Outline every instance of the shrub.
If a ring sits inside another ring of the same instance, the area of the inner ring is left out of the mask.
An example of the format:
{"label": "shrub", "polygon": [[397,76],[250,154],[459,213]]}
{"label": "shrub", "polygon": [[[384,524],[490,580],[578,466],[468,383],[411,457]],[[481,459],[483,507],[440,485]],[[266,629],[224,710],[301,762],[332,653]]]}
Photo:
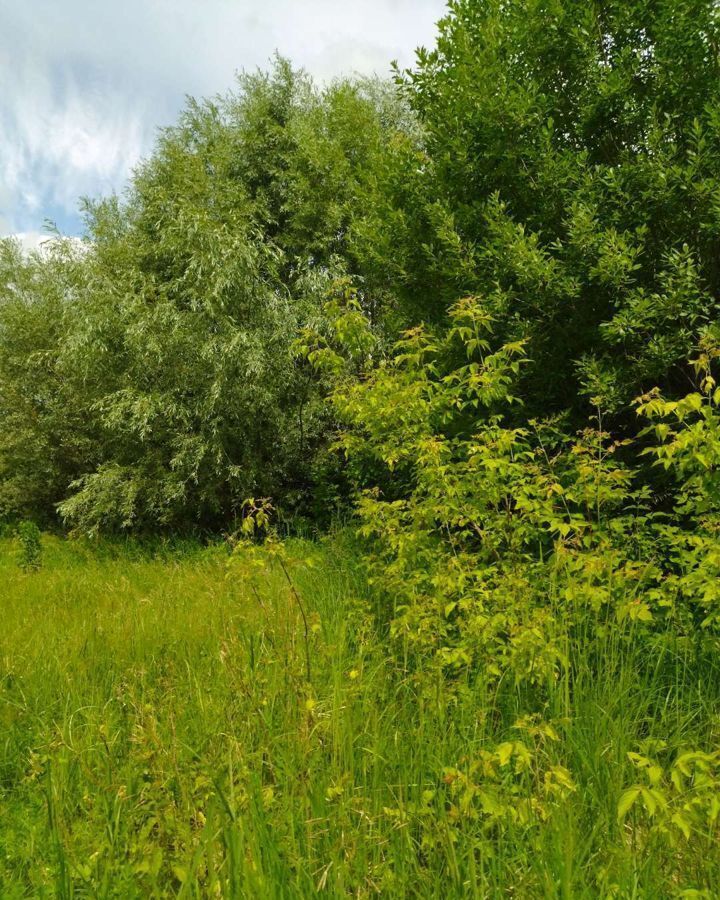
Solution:
{"label": "shrub", "polygon": [[17,532],[21,550],[19,564],[26,572],[39,570],[42,565],[42,549],[41,534],[39,529],[36,524],[30,521],[23,521],[18,525]]}
{"label": "shrub", "polygon": [[[482,670],[501,680],[540,686],[572,663],[567,651],[571,636],[591,642],[612,627],[617,641],[652,641],[671,624],[674,637],[715,638],[718,573],[716,550],[718,393],[709,370],[712,360],[708,350],[695,366],[702,379],[702,392],[669,403],[656,392],[639,401],[638,411],[645,417],[676,417],[677,427],[659,423],[652,427],[662,443],[645,449],[679,479],[671,517],[656,505],[644,470],[632,463],[640,451],[629,440],[615,441],[597,423],[572,436],[555,420],[526,422],[519,428],[515,389],[526,357],[522,342],[493,345],[493,322],[478,298],[468,297],[451,307],[449,329],[442,333],[419,327],[404,334],[389,358],[358,379],[352,373],[359,333],[371,334],[358,311],[338,308],[336,332],[307,345],[314,364],[333,368],[340,375],[332,400],[344,428],[337,445],[354,467],[360,533],[366,541],[365,565],[379,597],[400,657],[417,670],[439,670],[449,675]],[[343,365],[342,347],[350,345]]]}

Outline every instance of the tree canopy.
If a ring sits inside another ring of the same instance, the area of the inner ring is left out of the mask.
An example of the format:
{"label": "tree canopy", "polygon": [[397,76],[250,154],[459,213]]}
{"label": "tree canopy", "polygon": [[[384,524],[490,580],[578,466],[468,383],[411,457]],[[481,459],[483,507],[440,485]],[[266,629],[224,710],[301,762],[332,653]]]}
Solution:
{"label": "tree canopy", "polygon": [[88,529],[221,528],[231,522],[245,496],[273,496],[286,514],[319,516],[317,497],[342,493],[342,465],[329,459],[336,412],[325,400],[336,376],[313,368],[297,350],[306,333],[328,333],[326,302],[349,291],[378,339],[371,363],[376,366],[403,329],[423,324],[444,333],[458,298],[475,296],[492,323],[491,349],[522,341],[526,359],[519,376],[513,422],[561,416],[570,434],[599,414],[618,437],[633,437],[639,428],[631,401],[656,386],[671,400],[688,393],[696,348],[717,330],[720,283],[720,95],[717,8],[712,0],[642,0],[587,3],[567,0],[455,0],[440,23],[436,47],[418,50],[415,66],[389,81],[354,79],[319,87],[279,57],[269,71],[243,75],[227,96],[188,103],[176,125],[163,131],[151,156],[136,169],[123,196],[84,202],[87,232],[82,248],[65,240],[27,258],[5,241],[0,278],[0,510],[5,516],[32,514]]}
{"label": "tree canopy", "polygon": [[[301,509],[312,483],[315,454],[327,432],[321,385],[292,349],[300,329],[319,320],[330,282],[347,274],[363,279],[367,241],[361,220],[393,175],[394,160],[418,143],[414,118],[389,85],[371,81],[342,81],[321,90],[280,58],[270,72],[242,76],[235,91],[211,101],[189,102],[178,123],[163,132],[151,157],[138,167],[123,197],[84,202],[87,236],[81,248],[65,239],[25,258],[11,242],[3,242],[0,294],[0,406],[5,427],[0,442],[0,511],[52,517],[56,506],[65,522],[87,529],[146,529],[195,526],[213,528],[227,525],[248,493],[280,495],[289,511]],[[367,308],[376,308],[384,286],[368,261]]]}

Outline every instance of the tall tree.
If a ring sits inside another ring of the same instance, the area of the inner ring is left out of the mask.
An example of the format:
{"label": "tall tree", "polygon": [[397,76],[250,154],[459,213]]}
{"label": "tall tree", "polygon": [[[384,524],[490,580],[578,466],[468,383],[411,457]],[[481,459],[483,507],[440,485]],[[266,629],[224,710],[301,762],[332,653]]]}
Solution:
{"label": "tall tree", "polygon": [[720,286],[720,137],[719,20],[713,0],[454,0],[441,24],[436,49],[419,52],[417,66],[399,79],[425,128],[429,161],[426,173],[430,202],[422,211],[432,226],[425,261],[414,276],[441,280],[435,318],[445,315],[443,298],[477,292],[505,338],[529,336],[531,365],[526,369],[525,394],[534,411],[583,410],[582,395],[595,398],[607,411],[619,410],[631,397],[657,382],[678,393],[687,387],[686,362],[701,332],[717,318]]}
{"label": "tall tree", "polygon": [[[378,322],[383,270],[365,262],[370,244],[362,222],[366,210],[375,209],[399,154],[392,148],[417,144],[412,115],[390,86],[373,81],[339,82],[322,90],[280,58],[270,72],[241,76],[237,90],[211,101],[189,101],[177,124],[163,132],[152,155],[136,171],[123,198],[85,202],[87,240],[82,254],[56,251],[23,259],[17,247],[5,244],[0,295],[0,399],[8,410],[8,432],[0,441],[0,489],[6,513],[33,511],[52,517],[54,504],[68,524],[91,530],[227,526],[247,495],[273,495],[286,510],[296,511],[312,502],[315,456],[328,434],[328,415],[322,403],[323,388],[309,366],[298,360],[292,346],[303,327],[320,319],[330,284],[341,275],[367,281],[362,295]],[[38,363],[50,368],[36,385]]]}

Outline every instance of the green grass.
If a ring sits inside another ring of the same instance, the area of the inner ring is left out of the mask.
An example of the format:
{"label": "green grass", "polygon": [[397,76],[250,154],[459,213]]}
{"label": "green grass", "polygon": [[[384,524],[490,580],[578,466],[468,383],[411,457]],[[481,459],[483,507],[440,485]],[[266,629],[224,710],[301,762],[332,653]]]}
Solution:
{"label": "green grass", "polygon": [[[578,636],[565,676],[534,690],[478,678],[453,686],[417,678],[389,653],[368,612],[368,597],[344,542],[289,543],[292,578],[309,616],[312,683],[307,682],[302,618],[281,570],[270,565],[249,585],[241,567],[229,569],[226,548],[97,546],[44,538],[43,568],[24,573],[10,540],[0,541],[0,897],[367,897],[632,897],[719,896],[720,856],[695,840],[671,845],[653,837],[644,818],[632,814],[622,826],[617,820],[618,797],[638,778],[626,756],[644,740],[661,737],[672,748],[717,746],[720,690],[715,664],[669,641],[649,657],[646,644],[634,651],[609,637],[600,649]],[[533,712],[556,724],[560,739],[533,744],[542,767],[566,766],[577,786],[559,802],[547,802],[530,824],[486,815],[481,794],[487,785],[518,807],[531,798],[543,803],[533,771],[495,783],[487,773],[471,776],[473,761],[504,740],[517,740],[516,717]]]}

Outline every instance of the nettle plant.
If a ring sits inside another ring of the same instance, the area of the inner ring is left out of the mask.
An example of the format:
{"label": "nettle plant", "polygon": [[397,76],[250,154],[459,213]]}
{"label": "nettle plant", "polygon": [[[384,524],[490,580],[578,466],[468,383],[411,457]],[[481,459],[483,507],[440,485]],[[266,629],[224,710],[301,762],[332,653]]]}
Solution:
{"label": "nettle plant", "polygon": [[[566,665],[566,632],[588,610],[596,614],[613,604],[617,619],[652,620],[652,614],[640,596],[661,577],[658,568],[639,559],[640,546],[628,538],[636,529],[647,493],[633,491],[632,472],[617,460],[619,446],[599,427],[569,438],[555,423],[525,422],[515,388],[526,357],[522,340],[493,346],[493,322],[479,297],[466,297],[450,307],[450,326],[442,333],[420,326],[404,333],[390,356],[378,362],[369,348],[370,327],[354,297],[330,310],[339,326],[329,335],[304,340],[311,362],[336,374],[332,405],[344,427],[337,442],[356,480],[359,530],[368,543],[366,559],[370,579],[386,601],[391,632],[407,665],[438,667],[447,674],[481,666],[487,675],[499,678],[510,672],[518,682],[542,683]],[[356,346],[376,367],[358,373]]]}

